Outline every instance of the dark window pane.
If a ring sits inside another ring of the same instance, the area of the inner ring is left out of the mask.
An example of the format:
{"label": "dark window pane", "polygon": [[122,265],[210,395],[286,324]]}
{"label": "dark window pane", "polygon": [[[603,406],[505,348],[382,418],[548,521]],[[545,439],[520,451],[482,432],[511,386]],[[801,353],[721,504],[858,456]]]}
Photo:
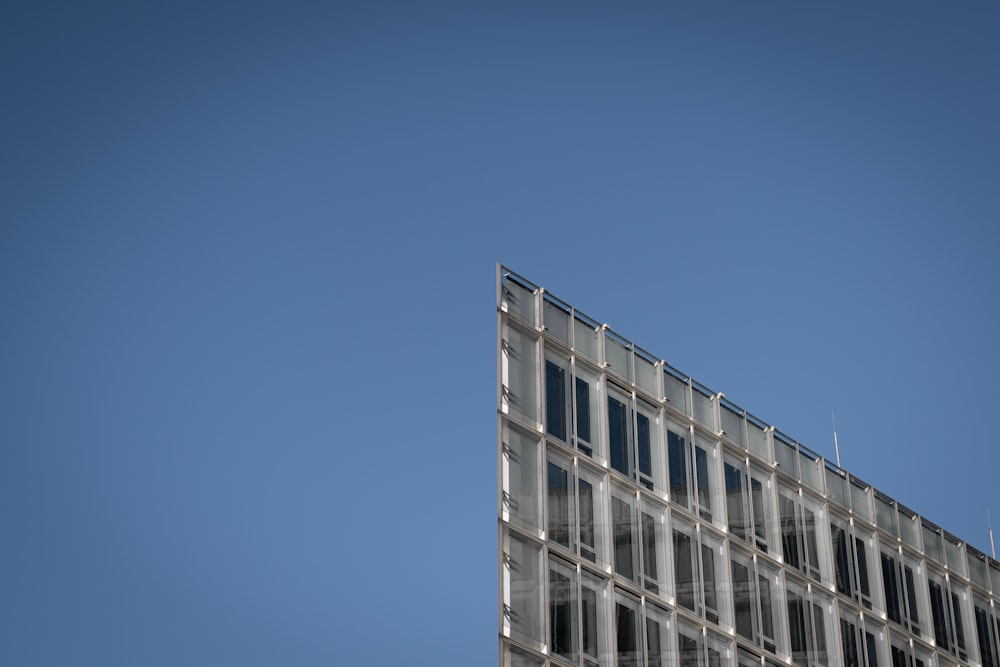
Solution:
{"label": "dark window pane", "polygon": [[868,663],[868,667],[878,667],[878,654],[876,641],[874,635],[871,633],[866,633],[866,647]]}
{"label": "dark window pane", "polygon": [[699,667],[699,651],[698,642],[694,639],[683,634],[679,634],[679,639],[680,661],[681,667]]}
{"label": "dark window pane", "polygon": [[769,647],[773,652],[774,648],[773,641],[775,637],[774,632],[770,586],[767,578],[759,575],[758,580],[760,597],[762,633],[765,639],[771,640]]}
{"label": "dark window pane", "polygon": [[865,606],[870,607],[870,600],[871,596],[867,560],[867,553],[864,541],[855,537],[856,553],[858,568],[859,587],[862,596],[865,601]]}
{"label": "dark window pane", "polygon": [[610,463],[612,468],[626,475],[631,476],[628,461],[628,441],[627,406],[612,397],[608,397],[609,428],[609,447]]}
{"label": "dark window pane", "polygon": [[637,648],[636,635],[637,629],[636,625],[635,610],[619,604],[616,607],[616,623],[617,643],[618,663],[619,667],[637,667],[639,663],[639,653]]}
{"label": "dark window pane", "polygon": [[751,641],[755,641],[753,629],[752,614],[751,608],[752,604],[751,578],[747,567],[733,560],[732,564],[733,594],[736,632]]}
{"label": "dark window pane", "polygon": [[782,536],[782,548],[784,561],[793,568],[800,568],[799,547],[799,538],[796,527],[795,514],[795,502],[783,495],[778,498]]}
{"label": "dark window pane", "polygon": [[632,509],[630,505],[616,497],[612,497],[612,504],[613,530],[614,536],[614,563],[616,572],[626,578],[633,579],[635,575],[633,565],[635,544],[632,527]]}
{"label": "dark window pane", "polygon": [[647,589],[655,593],[658,592],[656,582],[658,577],[657,572],[657,568],[655,538],[655,521],[653,517],[643,512],[641,516],[642,524],[643,558],[643,566],[647,580],[645,585]]}
{"label": "dark window pane", "polygon": [[912,626],[917,626],[919,622],[917,607],[917,600],[915,591],[914,580],[912,569],[908,566],[904,566],[906,589],[908,599],[910,616],[909,620]]}
{"label": "dark window pane", "polygon": [[594,509],[593,488],[590,483],[582,479],[578,479],[579,497],[581,555],[592,562],[596,562],[596,551],[594,525]]}
{"label": "dark window pane", "polygon": [[703,586],[705,605],[706,609],[705,618],[717,624],[719,620],[718,611],[719,607],[717,603],[717,585],[715,575],[715,564],[712,549],[706,545],[702,545],[702,558]]}
{"label": "dark window pane", "polygon": [[835,574],[836,587],[838,592],[851,597],[853,594],[850,571],[850,558],[848,552],[848,538],[846,532],[842,527],[831,524],[831,534],[834,554]]}
{"label": "dark window pane", "polygon": [[963,624],[961,614],[961,608],[958,596],[954,593],[951,594],[952,610],[955,626],[955,638],[959,651],[963,655],[966,648]]}
{"label": "dark window pane", "polygon": [[854,626],[842,618],[840,624],[841,630],[842,646],[844,655],[845,667],[860,667],[857,643],[856,640],[856,634]]}
{"label": "dark window pane", "polygon": [[566,389],[565,370],[551,361],[546,361],[546,427],[549,434],[565,442],[567,436],[566,411]]}
{"label": "dark window pane", "polygon": [[597,609],[597,592],[591,589],[584,587],[582,593],[581,603],[582,625],[582,648],[585,655],[597,658],[598,652]]}
{"label": "dark window pane", "polygon": [[650,477],[652,476],[651,443],[650,422],[648,417],[638,412],[636,413],[637,427],[637,433],[636,431],[638,454],[638,464],[640,472]]}
{"label": "dark window pane", "polygon": [[691,537],[675,530],[673,534],[673,541],[675,565],[675,576],[677,588],[677,600],[678,604],[690,610],[695,612],[694,577],[694,563],[692,555]]}
{"label": "dark window pane", "polygon": [[698,499],[701,518],[711,520],[711,511],[710,490],[708,468],[708,456],[705,450],[700,447],[695,447],[695,458],[698,492]]}
{"label": "dark window pane", "polygon": [[687,480],[687,456],[685,439],[672,431],[668,431],[669,480],[671,497],[674,502],[689,510],[689,492]]}
{"label": "dark window pane", "polygon": [[549,539],[565,547],[570,549],[570,497],[569,472],[549,461],[548,466],[548,501]]}
{"label": "dark window pane", "polygon": [[751,490],[754,532],[756,539],[757,547],[767,553],[767,539],[765,529],[765,517],[762,485],[760,481],[751,478]]}
{"label": "dark window pane", "polygon": [[554,570],[550,570],[550,621],[552,648],[554,653],[575,661],[573,641],[572,595],[572,583],[569,577]]}
{"label": "dark window pane", "polygon": [[724,478],[727,502],[728,525],[731,532],[742,540],[747,540],[747,518],[744,512],[744,506],[742,472],[728,463],[724,463]]}
{"label": "dark window pane", "polygon": [[[591,425],[589,385],[586,381],[580,378],[576,378],[575,384],[576,388],[576,420],[577,438],[588,443],[592,442],[591,433]],[[589,455],[593,452],[587,447],[585,452]],[[586,449],[581,444],[580,449]]]}
{"label": "dark window pane", "polygon": [[665,667],[662,663],[661,657],[662,657],[661,641],[659,623],[647,617],[646,625],[647,667]]}

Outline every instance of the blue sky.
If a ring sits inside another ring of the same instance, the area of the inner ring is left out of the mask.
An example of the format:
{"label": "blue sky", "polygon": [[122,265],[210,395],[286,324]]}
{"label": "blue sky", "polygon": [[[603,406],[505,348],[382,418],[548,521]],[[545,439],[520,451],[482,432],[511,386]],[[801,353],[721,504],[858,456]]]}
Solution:
{"label": "blue sky", "polygon": [[1000,8],[986,2],[432,3],[8,3],[0,12],[0,76],[3,82],[0,183],[0,663],[16,665],[167,665],[490,664],[496,657],[495,262],[501,261],[812,448],[832,458],[831,410],[836,412],[845,468],[985,551],[987,506],[1000,520],[994,423],[997,414],[1000,169]]}

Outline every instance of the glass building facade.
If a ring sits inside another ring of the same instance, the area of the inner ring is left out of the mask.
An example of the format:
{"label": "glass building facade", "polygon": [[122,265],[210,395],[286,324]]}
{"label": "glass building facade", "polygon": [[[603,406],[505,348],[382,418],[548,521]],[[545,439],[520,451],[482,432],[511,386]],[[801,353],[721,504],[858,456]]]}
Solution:
{"label": "glass building facade", "polygon": [[997,562],[615,332],[502,266],[498,266],[498,527],[500,664],[512,667],[709,667],[767,665],[874,667],[1000,666],[1000,566]]}

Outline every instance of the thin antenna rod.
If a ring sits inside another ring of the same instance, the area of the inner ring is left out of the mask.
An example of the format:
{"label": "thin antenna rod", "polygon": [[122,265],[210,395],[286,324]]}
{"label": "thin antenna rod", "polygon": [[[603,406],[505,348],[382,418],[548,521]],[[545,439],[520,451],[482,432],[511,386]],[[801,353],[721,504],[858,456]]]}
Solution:
{"label": "thin antenna rod", "polygon": [[835,418],[835,414],[832,410],[833,430],[833,434],[834,438],[836,459],[838,468],[842,467],[841,466],[840,454],[839,447],[839,443],[837,433]]}
{"label": "thin antenna rod", "polygon": [[989,534],[991,550],[991,554],[994,560],[996,560],[996,553],[994,543],[993,533],[991,524],[990,513],[989,509],[987,509],[988,522]]}

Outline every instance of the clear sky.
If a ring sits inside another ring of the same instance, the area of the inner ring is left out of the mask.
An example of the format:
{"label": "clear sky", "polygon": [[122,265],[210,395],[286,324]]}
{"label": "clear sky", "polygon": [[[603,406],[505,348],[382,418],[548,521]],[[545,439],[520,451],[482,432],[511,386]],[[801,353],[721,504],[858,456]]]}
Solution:
{"label": "clear sky", "polygon": [[19,666],[492,664],[496,656],[495,262],[501,261],[831,459],[834,409],[846,468],[986,552],[988,506],[1000,526],[998,467],[1000,228],[1000,7],[994,2],[432,2],[6,3],[0,15],[0,663]]}

